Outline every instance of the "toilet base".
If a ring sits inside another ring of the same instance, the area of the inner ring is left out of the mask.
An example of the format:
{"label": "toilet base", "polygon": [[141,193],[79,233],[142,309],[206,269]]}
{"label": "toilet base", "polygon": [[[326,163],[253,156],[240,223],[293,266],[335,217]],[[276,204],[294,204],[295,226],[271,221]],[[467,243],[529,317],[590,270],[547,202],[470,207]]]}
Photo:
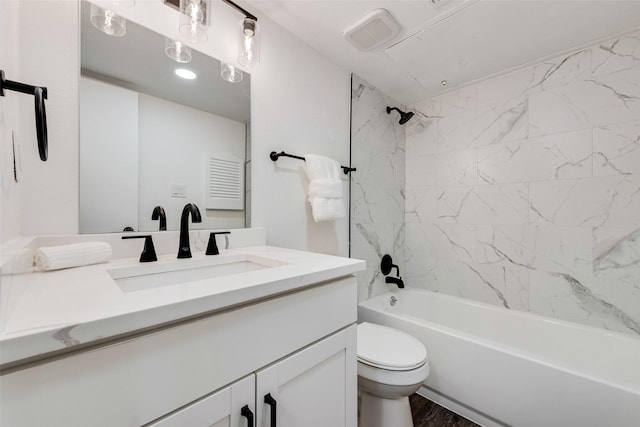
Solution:
{"label": "toilet base", "polygon": [[408,396],[395,399],[388,399],[375,396],[361,390],[358,427],[414,427]]}

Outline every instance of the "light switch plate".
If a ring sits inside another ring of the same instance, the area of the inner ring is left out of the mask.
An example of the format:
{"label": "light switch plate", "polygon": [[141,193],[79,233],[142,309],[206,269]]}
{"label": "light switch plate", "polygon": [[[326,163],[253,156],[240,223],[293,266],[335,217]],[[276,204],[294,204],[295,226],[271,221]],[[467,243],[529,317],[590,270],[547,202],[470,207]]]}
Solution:
{"label": "light switch plate", "polygon": [[172,184],[171,187],[170,192],[170,196],[174,198],[186,198],[186,185],[178,184]]}

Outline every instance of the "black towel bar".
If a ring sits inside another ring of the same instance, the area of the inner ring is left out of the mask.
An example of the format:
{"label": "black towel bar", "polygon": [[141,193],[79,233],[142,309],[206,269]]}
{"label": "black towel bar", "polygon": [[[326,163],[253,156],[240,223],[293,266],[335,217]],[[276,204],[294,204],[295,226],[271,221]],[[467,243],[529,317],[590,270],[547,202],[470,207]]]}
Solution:
{"label": "black towel bar", "polygon": [[[302,160],[306,160],[304,157],[290,154],[286,153],[282,150],[279,154],[275,151],[270,152],[270,159],[273,161],[277,161],[279,157],[283,156],[297,159]],[[345,166],[341,166],[345,175],[346,175],[350,172],[356,171],[356,168],[349,167]]]}

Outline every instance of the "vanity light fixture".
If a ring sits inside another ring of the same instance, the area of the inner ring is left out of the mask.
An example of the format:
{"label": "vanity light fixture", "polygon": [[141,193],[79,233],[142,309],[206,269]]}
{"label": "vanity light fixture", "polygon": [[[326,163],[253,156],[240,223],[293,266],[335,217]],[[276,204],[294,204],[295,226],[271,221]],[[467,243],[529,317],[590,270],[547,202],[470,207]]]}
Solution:
{"label": "vanity light fixture", "polygon": [[[179,31],[186,39],[192,43],[206,42],[208,38],[206,27],[209,23],[209,0],[162,0],[166,5],[180,11],[180,18]],[[259,63],[260,55],[260,29],[258,25],[258,18],[231,0],[221,0],[226,4],[243,14],[244,18],[239,22],[239,31],[238,52],[237,56],[238,64],[247,67],[253,67]]]}
{"label": "vanity light fixture", "polygon": [[243,79],[243,72],[234,66],[225,62],[221,62],[221,77],[226,81],[233,83],[241,82]]}
{"label": "vanity light fixture", "polygon": [[170,58],[175,61],[179,63],[189,63],[192,59],[192,53],[191,48],[187,46],[183,43],[179,41],[168,38],[165,38],[165,54]]}
{"label": "vanity light fixture", "polygon": [[104,9],[94,4],[91,4],[90,15],[90,21],[94,27],[108,35],[112,36],[123,37],[126,33],[126,19],[116,14],[111,9]]}
{"label": "vanity light fixture", "polygon": [[179,32],[188,40],[193,43],[202,43],[208,41],[208,35],[206,27],[208,19],[207,20],[208,6],[208,0],[180,0],[179,7],[180,14],[179,23]]}
{"label": "vanity light fixture", "polygon": [[195,79],[197,76],[193,71],[186,69],[180,68],[175,70],[175,74],[180,77],[184,79],[191,80]]}

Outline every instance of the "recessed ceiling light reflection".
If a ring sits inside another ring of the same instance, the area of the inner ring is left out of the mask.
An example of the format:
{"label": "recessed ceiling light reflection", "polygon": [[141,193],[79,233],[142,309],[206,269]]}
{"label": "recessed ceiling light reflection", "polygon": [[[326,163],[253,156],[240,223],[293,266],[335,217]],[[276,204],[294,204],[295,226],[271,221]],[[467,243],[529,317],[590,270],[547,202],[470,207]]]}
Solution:
{"label": "recessed ceiling light reflection", "polygon": [[175,70],[175,74],[180,77],[186,79],[191,80],[197,78],[196,74],[192,71],[187,69],[180,68]]}

